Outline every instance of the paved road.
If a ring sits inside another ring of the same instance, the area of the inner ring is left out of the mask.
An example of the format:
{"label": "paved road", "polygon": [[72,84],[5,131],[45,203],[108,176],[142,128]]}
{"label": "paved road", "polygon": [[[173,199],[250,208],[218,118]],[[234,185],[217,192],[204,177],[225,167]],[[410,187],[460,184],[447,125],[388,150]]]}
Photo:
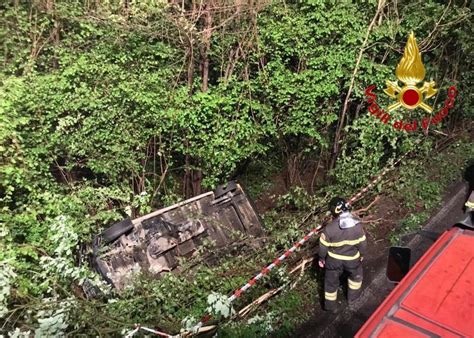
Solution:
{"label": "paved road", "polygon": [[[318,303],[315,315],[312,319],[303,324],[291,337],[352,337],[369,317],[394,287],[394,285],[388,281],[385,275],[385,267],[387,256],[387,252],[381,252],[379,257],[374,260],[381,263],[364,267],[364,281],[370,281],[370,284],[366,283],[363,294],[356,305],[352,310],[348,308],[344,299],[340,301],[338,314],[331,314],[321,311]],[[443,204],[434,214],[423,228],[424,231],[439,234],[452,227],[454,221],[459,219],[462,214],[462,207],[467,196],[468,184],[463,182],[460,182],[451,186],[447,193]],[[406,245],[412,249],[412,264],[416,262],[431,245],[435,240],[425,235],[413,235],[404,239]],[[338,297],[339,300],[344,297]]]}

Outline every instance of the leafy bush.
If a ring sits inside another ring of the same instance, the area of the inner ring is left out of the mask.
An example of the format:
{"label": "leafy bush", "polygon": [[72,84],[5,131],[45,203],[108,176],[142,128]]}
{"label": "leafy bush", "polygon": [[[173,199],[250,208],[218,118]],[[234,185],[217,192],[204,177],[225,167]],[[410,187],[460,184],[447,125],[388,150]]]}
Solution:
{"label": "leafy bush", "polygon": [[443,197],[442,192],[446,190],[451,183],[459,181],[461,179],[463,168],[467,167],[469,160],[474,157],[474,152],[469,139],[462,139],[457,142],[441,153],[433,154],[429,146],[424,157],[407,161],[401,168],[394,188],[396,197],[403,202],[403,209],[408,211],[408,215],[403,219],[399,228],[392,231],[390,239],[393,244],[397,244],[400,239],[400,235],[412,233],[421,228],[428,219],[431,212],[440,205]]}

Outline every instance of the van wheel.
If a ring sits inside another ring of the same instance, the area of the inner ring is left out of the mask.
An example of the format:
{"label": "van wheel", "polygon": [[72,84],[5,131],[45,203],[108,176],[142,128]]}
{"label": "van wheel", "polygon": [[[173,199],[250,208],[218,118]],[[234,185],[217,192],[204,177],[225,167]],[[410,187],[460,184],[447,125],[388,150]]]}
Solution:
{"label": "van wheel", "polygon": [[228,192],[233,191],[237,189],[237,185],[235,181],[231,181],[226,184],[218,186],[214,191],[214,196],[216,199],[224,195]]}
{"label": "van wheel", "polygon": [[127,218],[117,223],[105,230],[102,234],[103,241],[106,243],[109,243],[117,239],[117,238],[133,229],[133,224],[130,218]]}

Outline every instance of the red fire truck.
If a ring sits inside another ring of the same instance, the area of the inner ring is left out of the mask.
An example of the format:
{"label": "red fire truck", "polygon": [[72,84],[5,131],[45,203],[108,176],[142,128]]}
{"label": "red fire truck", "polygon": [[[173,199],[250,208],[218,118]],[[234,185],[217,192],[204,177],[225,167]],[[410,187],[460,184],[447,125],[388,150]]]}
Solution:
{"label": "red fire truck", "polygon": [[455,227],[443,234],[430,248],[401,281],[358,332],[355,337],[474,337],[474,230],[467,227],[463,228]]}

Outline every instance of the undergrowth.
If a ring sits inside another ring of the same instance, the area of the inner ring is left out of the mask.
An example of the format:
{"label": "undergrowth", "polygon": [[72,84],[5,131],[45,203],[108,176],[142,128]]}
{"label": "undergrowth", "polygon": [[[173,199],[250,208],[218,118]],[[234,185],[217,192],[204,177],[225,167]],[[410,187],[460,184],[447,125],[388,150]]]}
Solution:
{"label": "undergrowth", "polygon": [[405,164],[401,166],[394,189],[394,197],[398,200],[402,201],[402,208],[408,212],[407,216],[400,222],[400,227],[393,229],[390,235],[390,240],[393,245],[398,244],[403,236],[414,233],[420,229],[427,221],[432,211],[439,207],[443,197],[443,192],[453,183],[462,179],[463,170],[474,157],[474,149],[468,135],[452,144],[448,148],[441,152],[437,153],[429,152],[424,156],[407,160]]}

